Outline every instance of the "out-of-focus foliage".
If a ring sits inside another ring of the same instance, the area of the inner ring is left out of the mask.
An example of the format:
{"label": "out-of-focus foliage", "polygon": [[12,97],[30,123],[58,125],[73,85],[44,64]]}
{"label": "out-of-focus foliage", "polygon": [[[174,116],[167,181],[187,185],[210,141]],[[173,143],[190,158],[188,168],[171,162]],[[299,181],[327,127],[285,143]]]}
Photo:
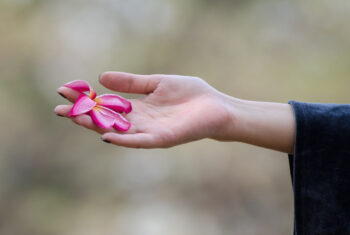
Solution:
{"label": "out-of-focus foliage", "polygon": [[66,102],[56,94],[55,89],[69,80],[86,79],[100,92],[107,91],[97,84],[98,73],[108,70],[130,71],[136,73],[164,73],[200,76],[219,90],[240,98],[282,102],[292,99],[314,102],[332,102],[347,103],[349,99],[350,71],[350,2],[344,0],[290,1],[284,0],[250,1],[178,0],[60,0],[0,0],[0,188],[0,235],[62,235],[122,234],[129,235],[192,234],[209,235],[232,234],[291,234],[293,225],[292,192],[286,155],[237,143],[222,143],[205,140],[165,150],[135,150],[116,147],[101,142],[98,135],[73,125],[70,121],[55,116],[52,111],[56,104]]}

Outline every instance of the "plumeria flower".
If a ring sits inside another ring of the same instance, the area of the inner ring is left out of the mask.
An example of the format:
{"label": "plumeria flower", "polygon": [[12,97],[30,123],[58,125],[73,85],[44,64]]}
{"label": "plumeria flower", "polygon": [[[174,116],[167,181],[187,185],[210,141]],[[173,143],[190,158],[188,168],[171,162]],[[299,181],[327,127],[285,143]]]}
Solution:
{"label": "plumeria flower", "polygon": [[[117,130],[122,131],[128,131],[131,125],[120,113],[130,113],[132,109],[131,103],[122,97],[114,94],[106,94],[98,96],[91,86],[85,81],[81,80],[76,80],[71,82],[64,85],[64,87],[70,88],[81,93],[80,95],[74,104],[68,116],[69,117],[73,117],[78,116],[84,114],[89,114],[93,121],[97,126],[105,129],[109,129],[113,127]],[[89,95],[85,94],[87,91]]]}

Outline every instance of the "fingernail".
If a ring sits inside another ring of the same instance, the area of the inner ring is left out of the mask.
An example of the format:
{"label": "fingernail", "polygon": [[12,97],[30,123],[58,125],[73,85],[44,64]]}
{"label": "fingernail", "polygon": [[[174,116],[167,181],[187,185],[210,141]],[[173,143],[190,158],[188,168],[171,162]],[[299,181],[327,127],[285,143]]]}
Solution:
{"label": "fingernail", "polygon": [[101,140],[107,143],[111,143],[111,141],[101,138]]}
{"label": "fingernail", "polygon": [[53,113],[58,116],[63,117],[65,117],[63,115],[56,113],[56,111],[54,109]]}
{"label": "fingernail", "polygon": [[62,96],[62,97],[66,99],[68,97],[65,96],[60,92],[57,93]]}

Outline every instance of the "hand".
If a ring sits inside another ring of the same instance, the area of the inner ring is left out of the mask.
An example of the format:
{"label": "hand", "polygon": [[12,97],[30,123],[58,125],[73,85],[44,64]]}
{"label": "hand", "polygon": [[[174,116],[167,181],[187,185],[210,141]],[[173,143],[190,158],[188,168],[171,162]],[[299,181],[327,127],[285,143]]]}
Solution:
{"label": "hand", "polygon": [[[199,78],[173,75],[140,75],[118,72],[105,72],[100,77],[100,83],[106,87],[114,91],[141,94],[146,95],[139,99],[135,99],[131,100],[133,111],[126,116],[132,125],[129,131],[121,133],[113,129],[107,130],[102,129],[96,126],[88,115],[83,115],[72,118],[75,123],[102,134],[102,139],[107,142],[122,146],[136,148],[165,148],[188,142],[205,138],[211,138],[220,140],[224,140],[226,135],[227,129],[225,125],[233,120],[232,116],[225,107],[225,96],[210,86],[205,82]],[[61,87],[57,91],[73,103],[78,97],[79,93],[70,89],[65,87]],[[55,112],[59,115],[67,117],[72,105],[60,105],[55,108]]]}

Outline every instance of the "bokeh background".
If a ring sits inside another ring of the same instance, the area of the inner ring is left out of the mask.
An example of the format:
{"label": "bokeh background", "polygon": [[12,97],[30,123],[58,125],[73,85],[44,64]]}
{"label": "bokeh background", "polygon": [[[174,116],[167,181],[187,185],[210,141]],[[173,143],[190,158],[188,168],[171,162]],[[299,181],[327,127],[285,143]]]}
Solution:
{"label": "bokeh background", "polygon": [[0,235],[108,235],[112,234],[135,235],[208,235],[240,234],[264,235],[293,234],[293,201],[287,155],[277,152],[238,143],[226,143],[204,140],[168,149],[156,150],[133,150],[109,145],[100,141],[99,135],[76,126],[69,120],[55,116],[52,111],[57,104],[68,103],[55,93],[58,86],[75,79],[89,80],[99,93],[107,91],[97,83],[97,76],[104,71],[114,70],[146,74],[161,73],[199,76],[222,92],[244,99],[283,102],[293,99],[301,101],[348,103],[350,98],[350,0],[299,0],[293,1],[279,0],[82,0],[0,0]]}

